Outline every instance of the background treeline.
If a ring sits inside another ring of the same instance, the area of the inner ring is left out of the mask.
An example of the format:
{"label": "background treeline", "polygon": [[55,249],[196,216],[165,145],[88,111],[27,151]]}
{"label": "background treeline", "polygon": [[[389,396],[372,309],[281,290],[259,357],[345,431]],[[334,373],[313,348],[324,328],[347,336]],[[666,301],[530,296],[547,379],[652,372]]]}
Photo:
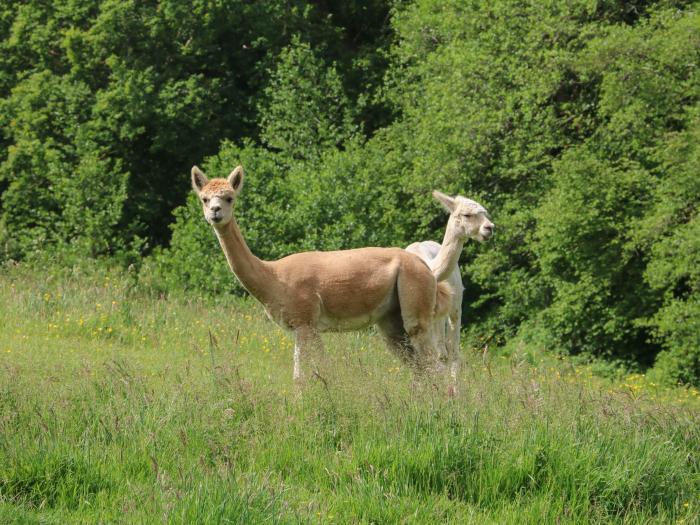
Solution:
{"label": "background treeline", "polygon": [[280,2],[88,0],[7,1],[0,6],[0,257],[4,260],[59,260],[63,265],[101,256],[133,267],[143,282],[162,290],[191,289],[209,293],[238,292],[214,237],[189,191],[189,167],[197,162],[211,175],[223,176],[241,162],[249,175],[237,211],[250,247],[263,258],[276,258],[294,251],[375,245],[402,246],[419,239],[441,239],[446,217],[429,196],[433,188],[473,197],[490,209],[499,235],[487,245],[469,245],[463,258],[467,338],[608,359],[651,369],[660,380],[700,383],[700,3],[687,1],[541,0],[461,0]]}

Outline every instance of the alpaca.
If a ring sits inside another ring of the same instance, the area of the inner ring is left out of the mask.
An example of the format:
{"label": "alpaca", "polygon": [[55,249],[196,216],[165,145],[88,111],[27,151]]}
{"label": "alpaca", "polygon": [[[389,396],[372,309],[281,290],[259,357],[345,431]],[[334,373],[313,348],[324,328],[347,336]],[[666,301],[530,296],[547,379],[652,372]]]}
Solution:
{"label": "alpaca", "polygon": [[244,173],[241,166],[236,167],[227,178],[210,179],[195,165],[191,171],[193,189],[201,201],[205,218],[213,227],[231,270],[248,292],[262,304],[268,317],[282,327],[294,331],[295,339],[293,379],[299,384],[304,378],[306,363],[310,359],[314,369],[318,366],[312,359],[312,349],[320,359],[325,354],[319,332],[356,330],[375,323],[389,348],[419,375],[439,365],[432,329],[434,319],[446,315],[450,303],[449,290],[446,284],[437,282],[429,267],[418,257],[399,248],[380,248],[374,247],[328,252],[305,252],[293,254],[276,261],[264,261],[253,255],[242,236],[233,213],[233,205],[242,188]]}
{"label": "alpaca", "polygon": [[451,197],[434,190],[433,195],[450,213],[442,245],[432,241],[416,242],[408,246],[406,250],[419,256],[430,266],[437,280],[445,282],[449,285],[451,292],[451,301],[447,318],[435,319],[434,325],[439,351],[444,353],[442,357],[448,362],[452,381],[451,392],[454,392],[458,373],[461,367],[460,349],[459,345],[461,322],[463,287],[458,261],[465,241],[470,238],[482,242],[487,240],[493,235],[494,225],[489,219],[486,209],[475,201],[459,196]]}

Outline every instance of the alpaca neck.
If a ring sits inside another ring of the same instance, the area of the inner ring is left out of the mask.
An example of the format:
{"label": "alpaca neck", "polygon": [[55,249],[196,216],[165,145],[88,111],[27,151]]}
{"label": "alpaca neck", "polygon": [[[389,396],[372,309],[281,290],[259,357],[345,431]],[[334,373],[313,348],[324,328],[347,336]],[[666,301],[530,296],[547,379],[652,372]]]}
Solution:
{"label": "alpaca neck", "polygon": [[450,218],[448,223],[444,238],[440,250],[435,258],[431,261],[431,269],[438,282],[447,279],[452,271],[458,266],[458,261],[465,241],[457,234],[457,230]]}
{"label": "alpaca neck", "polygon": [[248,247],[242,235],[234,217],[224,226],[213,227],[223,250],[230,268],[248,292],[265,305],[268,294],[268,290],[273,278],[272,273],[266,263],[255,256]]}

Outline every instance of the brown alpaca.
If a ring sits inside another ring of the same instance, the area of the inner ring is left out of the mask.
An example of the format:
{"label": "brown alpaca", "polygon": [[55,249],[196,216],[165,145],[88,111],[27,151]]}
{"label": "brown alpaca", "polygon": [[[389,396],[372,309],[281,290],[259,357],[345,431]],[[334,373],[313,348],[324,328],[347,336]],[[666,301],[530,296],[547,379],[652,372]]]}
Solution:
{"label": "brown alpaca", "polygon": [[418,257],[399,248],[364,248],[340,251],[296,253],[276,261],[263,261],[252,254],[241,233],[233,214],[233,205],[242,188],[244,173],[240,165],[225,179],[208,179],[196,165],[192,169],[192,187],[202,202],[205,218],[213,227],[232,271],[251,295],[261,302],[268,316],[282,327],[295,333],[294,380],[302,380],[302,362],[309,358],[310,350],[315,347],[322,354],[323,348],[319,332],[356,330],[372,324],[377,325],[390,349],[419,373],[438,365],[432,326],[435,318],[446,315],[450,302],[449,288],[443,283],[438,284],[429,267]]}

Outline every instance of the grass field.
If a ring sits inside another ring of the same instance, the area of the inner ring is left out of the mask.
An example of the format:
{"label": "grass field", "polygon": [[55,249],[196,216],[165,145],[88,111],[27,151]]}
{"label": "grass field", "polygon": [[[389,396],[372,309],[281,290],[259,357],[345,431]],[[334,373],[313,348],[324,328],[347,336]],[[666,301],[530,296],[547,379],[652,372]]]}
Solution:
{"label": "grass field", "polygon": [[395,361],[371,331],[326,336],[333,371],[297,396],[292,386],[292,340],[263,317],[260,307],[251,302],[152,296],[136,287],[128,275],[67,272],[47,278],[17,267],[3,269],[0,278],[0,523],[518,523],[697,523],[700,519],[700,406],[697,389],[662,389],[637,374],[612,383],[564,360],[539,361],[517,354],[506,357],[464,348],[466,363],[460,395],[452,401],[429,388],[413,389],[410,374]]}

